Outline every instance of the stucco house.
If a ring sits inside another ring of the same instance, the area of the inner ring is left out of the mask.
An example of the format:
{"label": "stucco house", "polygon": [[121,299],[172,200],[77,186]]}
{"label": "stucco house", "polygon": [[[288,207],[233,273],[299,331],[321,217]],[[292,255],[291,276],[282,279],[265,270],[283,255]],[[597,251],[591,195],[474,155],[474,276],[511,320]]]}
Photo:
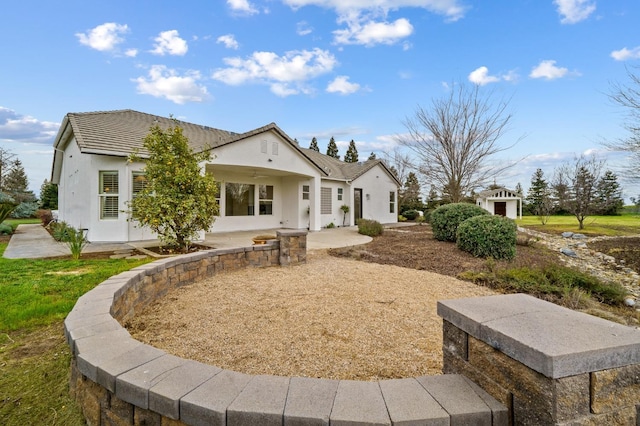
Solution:
{"label": "stucco house", "polygon": [[522,197],[515,191],[500,186],[499,188],[481,191],[476,198],[476,204],[494,215],[498,215],[505,216],[512,219],[522,218]]}
{"label": "stucco house", "polygon": [[[237,133],[179,121],[179,125],[195,152],[211,148],[212,160],[202,165],[204,172],[212,174],[219,185],[220,216],[215,221],[211,232],[281,228],[318,230],[332,223],[336,226],[353,226],[358,218],[374,219],[382,223],[397,222],[397,194],[400,183],[380,160],[352,163],[347,163],[308,149],[302,148],[274,123],[243,133]],[[127,204],[144,183],[144,162],[128,162],[128,156],[136,150],[144,158],[143,140],[154,124],[166,129],[176,124],[170,119],[131,110],[100,112],[70,113],[65,116],[55,139],[51,181],[59,186],[59,219],[78,229],[86,229],[88,240],[95,242],[121,242],[154,239],[155,235],[128,218]],[[346,217],[341,209],[342,204],[350,207]]]}

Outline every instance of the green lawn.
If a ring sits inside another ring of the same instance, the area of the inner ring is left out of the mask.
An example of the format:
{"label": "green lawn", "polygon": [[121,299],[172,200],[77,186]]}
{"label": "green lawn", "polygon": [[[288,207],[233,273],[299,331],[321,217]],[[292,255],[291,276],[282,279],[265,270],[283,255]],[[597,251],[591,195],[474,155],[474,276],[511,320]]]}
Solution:
{"label": "green lawn", "polygon": [[605,235],[609,236],[640,235],[640,216],[631,214],[626,214],[618,216],[590,216],[585,219],[584,224],[584,229],[578,230],[578,220],[573,216],[551,216],[546,224],[542,225],[540,219],[536,216],[525,216],[515,222],[519,225],[543,232],[552,233],[560,233],[566,231],[579,232],[588,235]]}
{"label": "green lawn", "polygon": [[83,425],[84,420],[75,402],[70,398],[68,390],[68,378],[71,355],[63,337],[63,320],[80,296],[111,276],[145,263],[150,260],[46,260],[6,259],[1,257],[6,247],[6,243],[0,246],[0,425],[46,424],[51,425]]}

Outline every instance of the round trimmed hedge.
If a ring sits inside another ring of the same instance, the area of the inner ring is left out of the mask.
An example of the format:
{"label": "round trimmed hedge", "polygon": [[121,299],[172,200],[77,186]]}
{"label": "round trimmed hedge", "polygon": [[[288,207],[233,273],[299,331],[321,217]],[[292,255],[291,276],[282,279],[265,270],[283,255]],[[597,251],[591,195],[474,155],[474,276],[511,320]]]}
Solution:
{"label": "round trimmed hedge", "polygon": [[491,214],[488,211],[476,205],[467,203],[453,203],[438,207],[430,215],[430,221],[434,237],[438,240],[456,242],[456,232],[460,224],[471,217],[478,216],[487,216]]}
{"label": "round trimmed hedge", "polygon": [[469,218],[459,225],[457,232],[457,246],[462,250],[468,252],[476,257],[512,260],[516,254],[517,227],[514,221],[508,218],[501,216],[490,215],[486,216],[482,215]]}

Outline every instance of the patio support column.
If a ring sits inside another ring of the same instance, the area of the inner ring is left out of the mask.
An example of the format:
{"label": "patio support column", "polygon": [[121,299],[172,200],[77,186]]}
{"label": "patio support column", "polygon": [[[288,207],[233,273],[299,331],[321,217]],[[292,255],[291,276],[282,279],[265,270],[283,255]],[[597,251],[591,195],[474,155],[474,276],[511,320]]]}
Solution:
{"label": "patio support column", "polygon": [[311,180],[310,191],[310,201],[309,224],[309,231],[317,231],[321,230],[321,216],[320,212],[321,202],[321,180],[319,177],[315,177]]}

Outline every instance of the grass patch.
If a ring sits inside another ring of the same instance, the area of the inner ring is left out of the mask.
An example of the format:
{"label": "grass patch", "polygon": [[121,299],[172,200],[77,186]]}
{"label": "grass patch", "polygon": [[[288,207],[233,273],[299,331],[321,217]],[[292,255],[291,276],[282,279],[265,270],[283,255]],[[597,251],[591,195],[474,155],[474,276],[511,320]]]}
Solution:
{"label": "grass patch", "polygon": [[628,292],[624,287],[616,283],[605,283],[590,275],[559,265],[551,264],[541,268],[534,269],[527,267],[516,268],[494,269],[489,264],[488,271],[478,272],[468,271],[460,274],[460,278],[481,285],[511,293],[522,292],[547,300],[561,301],[565,299],[574,299],[576,294],[583,295],[585,299],[590,298],[599,302],[614,306],[618,306],[622,304],[625,296]]}
{"label": "grass patch", "polygon": [[517,225],[538,231],[551,234],[559,234],[566,231],[577,232],[592,236],[601,235],[612,236],[636,235],[640,234],[640,216],[625,214],[618,216],[591,216],[586,218],[584,222],[585,229],[579,231],[577,219],[573,216],[551,216],[546,224],[543,226],[537,216],[525,216],[521,219],[516,220]]}
{"label": "grass patch", "polygon": [[6,247],[6,243],[0,245],[0,334],[0,425],[46,424],[51,425],[84,425],[84,419],[74,401],[69,395],[68,378],[71,355],[63,334],[63,320],[74,305],[79,297],[109,277],[150,261],[146,260],[106,259],[73,260],[45,259],[6,259],[1,257]]}

